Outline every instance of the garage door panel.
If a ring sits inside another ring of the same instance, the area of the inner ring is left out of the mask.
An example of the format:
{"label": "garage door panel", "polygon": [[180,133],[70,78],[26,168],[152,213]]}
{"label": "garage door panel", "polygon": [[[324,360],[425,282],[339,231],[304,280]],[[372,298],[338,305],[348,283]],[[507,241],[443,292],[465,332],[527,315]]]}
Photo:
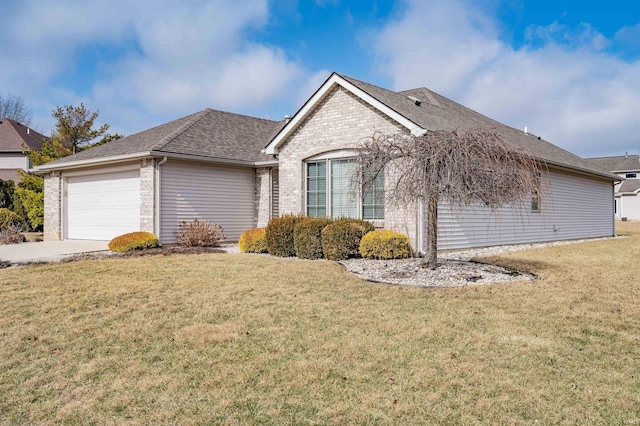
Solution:
{"label": "garage door panel", "polygon": [[109,240],[116,236],[129,232],[139,231],[140,227],[140,185],[139,170],[130,170],[130,171],[71,177],[67,178],[67,204],[66,208],[67,216],[67,239],[86,239]]}

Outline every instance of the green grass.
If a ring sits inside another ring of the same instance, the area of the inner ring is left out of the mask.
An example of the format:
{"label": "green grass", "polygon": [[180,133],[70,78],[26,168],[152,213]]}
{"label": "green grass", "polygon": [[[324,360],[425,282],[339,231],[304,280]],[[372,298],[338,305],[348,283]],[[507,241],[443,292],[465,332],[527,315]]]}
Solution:
{"label": "green grass", "polygon": [[539,281],[433,290],[374,284],[355,279],[333,262],[279,259],[250,255],[205,254],[83,261],[68,264],[40,265],[0,271],[0,424],[423,424],[640,424],[640,223],[619,224],[629,237],[513,253],[489,261],[532,270],[540,275]]}

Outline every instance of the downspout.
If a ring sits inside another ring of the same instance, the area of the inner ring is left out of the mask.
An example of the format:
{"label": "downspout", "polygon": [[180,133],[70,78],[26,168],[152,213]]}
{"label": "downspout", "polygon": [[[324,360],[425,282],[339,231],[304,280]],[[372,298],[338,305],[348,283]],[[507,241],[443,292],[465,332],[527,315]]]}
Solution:
{"label": "downspout", "polygon": [[423,200],[424,199],[420,198],[418,204],[418,233],[417,250],[419,255],[424,254],[424,205]]}
{"label": "downspout", "polygon": [[161,211],[160,207],[161,201],[161,187],[160,170],[160,166],[166,162],[169,159],[165,156],[161,161],[156,164],[156,183],[155,187],[156,191],[155,196],[155,219],[154,228],[156,236],[160,239],[160,215]]}

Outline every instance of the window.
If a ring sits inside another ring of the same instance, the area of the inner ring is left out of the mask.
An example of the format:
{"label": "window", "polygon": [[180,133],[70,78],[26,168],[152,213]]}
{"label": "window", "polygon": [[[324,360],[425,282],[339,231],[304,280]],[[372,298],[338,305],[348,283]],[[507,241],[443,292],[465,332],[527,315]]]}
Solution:
{"label": "window", "polygon": [[637,178],[637,173],[626,173],[625,176],[626,179],[633,179]]}
{"label": "window", "polygon": [[531,211],[534,212],[539,212],[540,210],[540,196],[537,190],[532,192],[531,205]]}
{"label": "window", "polygon": [[326,217],[326,179],[327,175],[326,170],[326,162],[307,163],[307,215],[314,217]]}
{"label": "window", "polygon": [[379,220],[384,219],[384,180],[383,173],[379,174],[372,186],[359,196],[353,196],[351,185],[351,179],[355,170],[355,164],[353,160],[347,159],[329,159],[325,160],[306,162],[306,214],[311,217],[344,217],[361,218],[369,220]]}

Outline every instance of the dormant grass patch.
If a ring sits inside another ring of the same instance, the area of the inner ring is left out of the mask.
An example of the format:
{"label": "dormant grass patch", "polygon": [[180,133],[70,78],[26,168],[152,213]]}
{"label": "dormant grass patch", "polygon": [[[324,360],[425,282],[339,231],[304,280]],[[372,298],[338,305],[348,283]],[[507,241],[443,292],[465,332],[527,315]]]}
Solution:
{"label": "dormant grass patch", "polygon": [[446,423],[483,424],[629,424],[640,423],[640,260],[640,223],[619,223],[619,233],[629,237],[517,252],[488,260],[504,265],[531,270],[539,275],[539,281],[431,290],[374,284],[355,279],[334,262],[281,259],[252,255],[204,254],[97,260],[0,270],[0,424],[154,423],[213,424],[423,424]]}

